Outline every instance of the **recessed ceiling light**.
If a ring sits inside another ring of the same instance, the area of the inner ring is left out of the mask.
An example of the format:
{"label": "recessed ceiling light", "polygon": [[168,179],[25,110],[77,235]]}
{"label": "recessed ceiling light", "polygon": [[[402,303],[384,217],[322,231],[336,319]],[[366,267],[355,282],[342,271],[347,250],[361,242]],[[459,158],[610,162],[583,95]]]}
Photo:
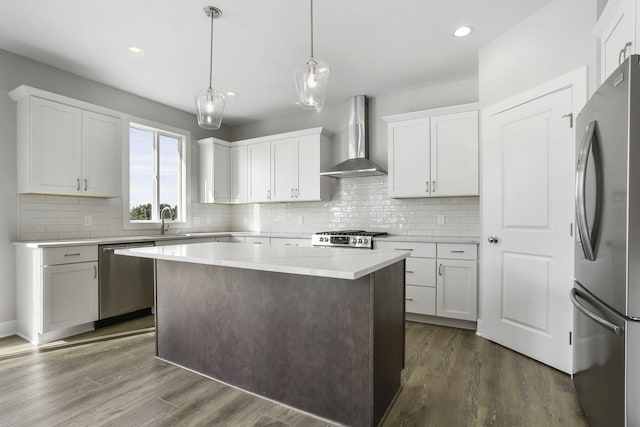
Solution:
{"label": "recessed ceiling light", "polygon": [[461,26],[463,27],[459,27],[454,33],[454,36],[459,37],[464,37],[470,34],[471,32],[471,28],[467,26]]}
{"label": "recessed ceiling light", "polygon": [[141,55],[145,52],[140,48],[135,46],[130,46],[128,49],[129,52],[136,55]]}
{"label": "recessed ceiling light", "polygon": [[225,96],[230,97],[237,97],[238,95],[239,94],[233,91],[229,91],[225,93]]}

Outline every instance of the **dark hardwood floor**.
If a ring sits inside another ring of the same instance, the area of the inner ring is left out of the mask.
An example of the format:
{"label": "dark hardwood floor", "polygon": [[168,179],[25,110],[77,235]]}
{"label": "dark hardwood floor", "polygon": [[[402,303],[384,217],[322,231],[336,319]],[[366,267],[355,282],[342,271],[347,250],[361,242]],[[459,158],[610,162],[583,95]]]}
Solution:
{"label": "dark hardwood floor", "polygon": [[[183,426],[326,426],[325,422],[192,373],[154,358],[154,333],[146,333],[104,341],[0,359],[0,426]],[[384,423],[384,427],[409,426],[587,426],[574,393],[569,376],[476,336],[475,332],[415,323],[406,323],[407,340],[405,385]]]}

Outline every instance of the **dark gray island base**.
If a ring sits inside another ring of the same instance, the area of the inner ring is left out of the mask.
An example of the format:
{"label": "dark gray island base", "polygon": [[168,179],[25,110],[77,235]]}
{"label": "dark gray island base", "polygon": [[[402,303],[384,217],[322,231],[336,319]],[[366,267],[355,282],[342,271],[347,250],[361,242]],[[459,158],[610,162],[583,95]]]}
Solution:
{"label": "dark gray island base", "polygon": [[404,259],[358,279],[353,280],[273,272],[172,261],[157,259],[157,299],[156,308],[157,354],[160,358],[237,387],[341,424],[356,426],[375,426],[379,424],[400,388],[401,374],[404,364]]}

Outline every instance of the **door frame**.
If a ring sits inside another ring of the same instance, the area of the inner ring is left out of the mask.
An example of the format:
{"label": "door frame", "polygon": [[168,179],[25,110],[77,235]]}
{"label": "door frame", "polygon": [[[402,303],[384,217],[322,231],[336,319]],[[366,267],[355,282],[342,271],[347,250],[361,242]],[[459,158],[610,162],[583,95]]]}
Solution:
{"label": "door frame", "polygon": [[[481,109],[479,158],[480,162],[479,170],[480,180],[480,213],[484,212],[484,205],[483,191],[484,187],[483,172],[483,146],[487,131],[484,124],[491,117],[553,93],[572,88],[572,125],[571,132],[574,145],[576,136],[575,123],[575,118],[587,102],[588,96],[588,66],[583,66],[573,71],[487,107]],[[480,266],[478,298],[478,318],[476,335],[483,337],[483,303],[484,293],[483,285],[487,272],[483,255],[485,248],[488,230],[483,229],[485,225],[481,216],[479,251]],[[575,231],[575,217],[567,218],[567,222],[573,222]],[[573,162],[575,166],[575,150],[574,148]],[[573,252],[570,257],[573,264]],[[567,293],[567,300],[569,303],[569,297]],[[571,369],[573,374],[573,366]]]}

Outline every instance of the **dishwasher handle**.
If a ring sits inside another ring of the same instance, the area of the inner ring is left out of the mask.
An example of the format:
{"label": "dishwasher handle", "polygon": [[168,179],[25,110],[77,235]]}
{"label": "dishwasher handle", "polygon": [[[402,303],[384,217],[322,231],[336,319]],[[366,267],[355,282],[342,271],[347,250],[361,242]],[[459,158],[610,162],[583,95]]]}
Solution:
{"label": "dishwasher handle", "polygon": [[150,244],[143,244],[127,245],[105,246],[100,247],[101,252],[112,252],[119,249],[128,249],[144,247],[153,247],[156,245],[152,243]]}

